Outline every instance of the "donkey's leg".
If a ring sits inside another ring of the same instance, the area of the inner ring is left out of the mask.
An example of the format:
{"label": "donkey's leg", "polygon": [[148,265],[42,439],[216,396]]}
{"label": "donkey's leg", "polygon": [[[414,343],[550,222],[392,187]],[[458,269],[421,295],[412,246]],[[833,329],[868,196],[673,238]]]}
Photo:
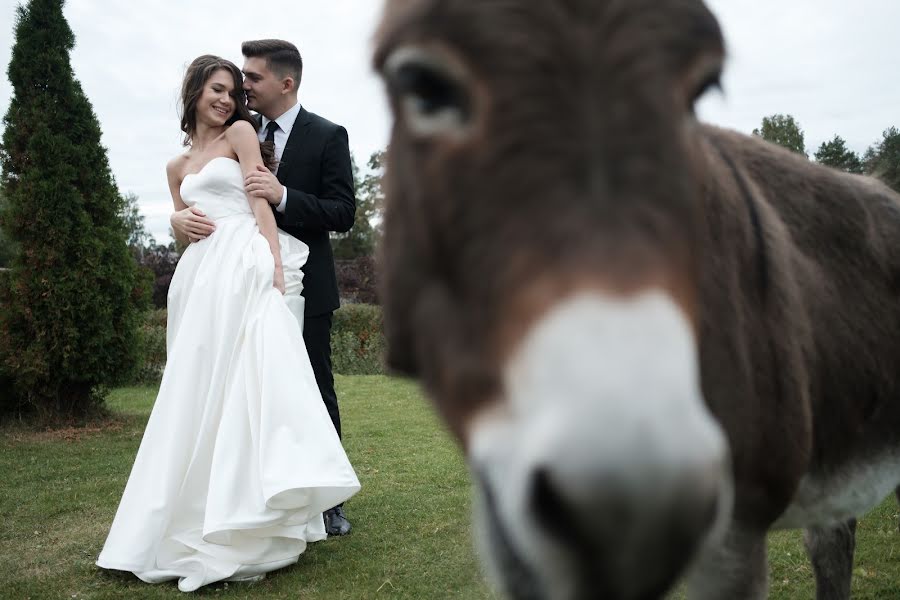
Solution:
{"label": "donkey's leg", "polygon": [[732,524],[728,532],[716,543],[710,545],[702,551],[687,577],[687,597],[691,600],[766,600],[768,588],[768,566],[766,556],[766,533],[742,530]]}
{"label": "donkey's leg", "polygon": [[804,541],[816,576],[817,600],[849,600],[850,594],[855,541],[856,519],[852,519],[844,523],[827,527],[815,527],[807,529],[804,533]]}

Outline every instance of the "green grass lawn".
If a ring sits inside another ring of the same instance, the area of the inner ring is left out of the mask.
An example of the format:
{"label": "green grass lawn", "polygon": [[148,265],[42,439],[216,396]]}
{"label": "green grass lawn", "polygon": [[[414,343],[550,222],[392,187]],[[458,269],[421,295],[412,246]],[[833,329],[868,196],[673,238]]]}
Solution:
{"label": "green grass lawn", "polygon": [[[477,600],[495,598],[482,579],[472,548],[469,520],[470,485],[463,460],[413,384],[380,376],[337,377],[345,434],[345,445],[364,489],[346,505],[355,529],[350,536],[312,544],[296,566],[274,573],[258,584],[212,585],[196,593],[201,596],[240,598],[290,598],[331,600],[381,598],[437,599],[454,598]],[[20,599],[169,598],[182,597],[173,583],[151,586],[125,575],[109,574],[94,566],[123,489],[155,394],[154,388],[116,389],[109,402],[117,418],[100,426],[43,433],[9,425],[0,430],[0,598]],[[896,503],[890,499],[860,522],[853,599],[900,599],[900,538]],[[813,599],[813,580],[798,531],[775,534],[770,541],[771,599]]]}

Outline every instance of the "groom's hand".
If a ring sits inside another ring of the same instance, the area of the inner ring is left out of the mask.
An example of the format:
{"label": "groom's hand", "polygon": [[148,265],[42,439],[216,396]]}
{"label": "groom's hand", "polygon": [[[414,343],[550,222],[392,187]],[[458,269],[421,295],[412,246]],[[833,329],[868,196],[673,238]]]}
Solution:
{"label": "groom's hand", "polygon": [[253,197],[263,198],[269,203],[276,206],[281,203],[283,196],[284,188],[273,173],[263,166],[257,165],[257,171],[248,174],[245,178],[245,190],[248,196]]}
{"label": "groom's hand", "polygon": [[190,242],[195,242],[205,238],[215,230],[215,225],[213,221],[206,217],[205,213],[194,207],[189,207],[182,210],[174,212],[170,218],[170,223],[174,231],[183,235],[188,238]]}

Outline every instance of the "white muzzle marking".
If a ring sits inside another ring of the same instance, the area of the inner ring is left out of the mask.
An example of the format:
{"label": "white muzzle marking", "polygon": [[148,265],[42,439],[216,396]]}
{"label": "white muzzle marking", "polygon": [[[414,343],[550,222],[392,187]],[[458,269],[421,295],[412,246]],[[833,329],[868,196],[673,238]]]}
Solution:
{"label": "white muzzle marking", "polygon": [[731,491],[727,442],[721,429],[705,405],[701,394],[696,339],[682,309],[665,293],[654,291],[628,298],[613,298],[594,293],[578,295],[555,306],[530,330],[505,368],[505,402],[474,419],[469,432],[469,453],[472,464],[492,488],[498,516],[517,551],[543,577],[545,585],[559,592],[566,586],[565,561],[537,522],[530,496],[536,471],[545,472],[572,506],[589,513],[599,506],[598,492],[607,493],[611,481],[638,513],[660,514],[660,504],[688,488],[702,490],[696,495],[720,499],[717,522],[721,525],[730,513]]}

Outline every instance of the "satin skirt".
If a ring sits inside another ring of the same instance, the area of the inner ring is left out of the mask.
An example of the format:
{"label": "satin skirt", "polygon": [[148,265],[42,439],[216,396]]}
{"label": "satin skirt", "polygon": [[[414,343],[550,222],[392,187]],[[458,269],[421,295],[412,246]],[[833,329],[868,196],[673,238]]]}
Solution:
{"label": "satin skirt", "polygon": [[167,363],[157,398],[108,538],[96,563],[102,568],[129,571],[150,584],[178,578],[181,591],[191,591],[215,581],[256,575],[295,563],[309,543],[326,538],[321,512],[348,499],[361,487],[323,404],[302,339],[302,267],[308,252],[306,245],[279,232],[287,291],[284,296],[271,286],[275,263],[252,215],[235,215],[219,219],[213,236],[191,245],[181,258],[171,284],[168,301]]}

